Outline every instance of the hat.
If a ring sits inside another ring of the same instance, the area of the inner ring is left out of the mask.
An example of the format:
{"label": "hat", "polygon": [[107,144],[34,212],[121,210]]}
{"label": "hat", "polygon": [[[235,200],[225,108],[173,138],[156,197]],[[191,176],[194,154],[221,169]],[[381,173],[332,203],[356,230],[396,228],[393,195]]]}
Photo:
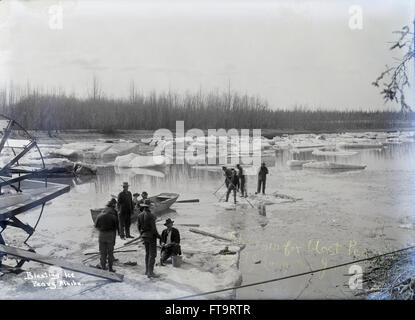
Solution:
{"label": "hat", "polygon": [[129,186],[128,182],[123,182],[122,186],[124,187],[128,187]]}
{"label": "hat", "polygon": [[108,207],[113,206],[115,206],[116,202],[117,201],[113,198],[109,201],[108,201],[107,205]]}
{"label": "hat", "polygon": [[175,222],[169,218],[168,218],[165,223],[164,225],[167,226],[168,224],[172,224]]}
{"label": "hat", "polygon": [[149,194],[145,191],[143,191],[141,195],[147,195]]}
{"label": "hat", "polygon": [[137,193],[134,193],[133,196],[135,197],[137,197],[141,194]]}
{"label": "hat", "polygon": [[148,207],[146,208],[150,207],[151,201],[148,199],[146,199],[143,204],[139,205],[142,207]]}

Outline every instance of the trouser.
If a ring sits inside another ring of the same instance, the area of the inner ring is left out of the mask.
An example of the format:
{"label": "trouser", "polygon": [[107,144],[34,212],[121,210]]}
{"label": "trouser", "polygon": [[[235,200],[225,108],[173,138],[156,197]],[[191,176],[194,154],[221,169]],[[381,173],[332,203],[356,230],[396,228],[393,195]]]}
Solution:
{"label": "trouser", "polygon": [[155,237],[151,238],[143,238],[143,242],[145,247],[145,258],[146,274],[148,275],[153,273],[155,261],[157,253],[157,239],[158,238]]}
{"label": "trouser", "polygon": [[236,187],[232,184],[230,184],[227,191],[226,198],[226,202],[228,201],[230,193],[232,192],[230,191],[233,191],[234,201],[236,204]]}
{"label": "trouser", "polygon": [[113,254],[115,242],[114,241],[106,240],[101,240],[99,241],[100,261],[101,267],[106,270],[106,263],[108,259],[108,265],[109,269],[112,269],[114,260],[114,256]]}
{"label": "trouser", "polygon": [[258,181],[257,189],[257,193],[260,193],[261,189],[261,185],[262,187],[262,193],[265,194],[266,180],[266,178],[259,178]]}
{"label": "trouser", "polygon": [[120,237],[125,237],[125,236],[129,237],[130,235],[131,216],[130,214],[120,214],[119,217],[119,229]]}
{"label": "trouser", "polygon": [[225,179],[225,185],[227,189],[229,187],[229,183],[228,179]]}
{"label": "trouser", "polygon": [[173,245],[168,245],[162,248],[161,251],[161,262],[163,263],[173,255],[178,255],[180,251],[180,245],[176,244],[171,244]]}
{"label": "trouser", "polygon": [[243,197],[244,196],[246,195],[245,188],[245,177],[241,177],[240,180],[240,191]]}

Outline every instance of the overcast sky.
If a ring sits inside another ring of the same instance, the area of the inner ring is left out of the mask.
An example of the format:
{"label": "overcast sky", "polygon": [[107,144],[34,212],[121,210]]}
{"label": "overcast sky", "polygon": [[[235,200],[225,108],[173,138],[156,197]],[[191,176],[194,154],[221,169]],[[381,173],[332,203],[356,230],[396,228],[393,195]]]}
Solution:
{"label": "overcast sky", "polygon": [[[395,36],[392,32],[408,24],[412,25],[415,9],[414,0],[301,1],[229,0],[148,1],[128,0],[57,1],[53,0],[23,1],[4,1],[0,1],[0,83],[29,84],[35,87],[47,88],[58,87],[84,96],[90,86],[94,75],[100,80],[104,92],[111,96],[127,96],[131,80],[142,92],[171,90],[178,92],[219,89],[227,90],[229,80],[233,90],[266,98],[273,108],[289,108],[299,104],[312,108],[340,109],[345,108],[383,108],[392,106],[384,104],[378,90],[370,84],[388,64],[393,64],[395,55],[387,49]],[[362,7],[362,29],[351,29],[349,25],[353,12],[348,11],[353,4]],[[63,11],[62,29],[53,29],[60,24],[51,18],[56,4],[61,4]],[[410,96],[408,102],[415,100]]]}

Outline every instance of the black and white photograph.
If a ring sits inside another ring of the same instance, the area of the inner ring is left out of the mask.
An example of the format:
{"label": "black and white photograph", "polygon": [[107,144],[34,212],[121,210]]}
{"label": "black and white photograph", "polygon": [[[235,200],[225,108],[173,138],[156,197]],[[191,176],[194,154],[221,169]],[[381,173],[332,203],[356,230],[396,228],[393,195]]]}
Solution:
{"label": "black and white photograph", "polygon": [[[415,0],[0,0],[0,300],[153,300],[170,302],[159,314],[191,317],[239,315],[257,319],[247,301],[306,300],[415,300]],[[180,307],[193,301],[216,301],[210,307]]]}

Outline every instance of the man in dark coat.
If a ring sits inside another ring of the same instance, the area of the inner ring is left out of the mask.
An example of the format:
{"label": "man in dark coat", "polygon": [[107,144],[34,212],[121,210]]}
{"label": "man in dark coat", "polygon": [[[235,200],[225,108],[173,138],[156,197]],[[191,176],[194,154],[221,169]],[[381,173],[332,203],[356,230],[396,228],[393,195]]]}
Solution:
{"label": "man in dark coat", "polygon": [[115,210],[115,206],[116,202],[114,198],[110,201],[109,201],[106,207],[102,213],[98,215],[95,223],[95,227],[99,230],[99,241],[100,261],[100,265],[96,266],[104,270],[107,270],[106,265],[108,259],[108,268],[110,272],[116,272],[113,268],[114,257],[113,253],[115,244],[116,234],[119,226],[118,221],[117,213]]}
{"label": "man in dark coat", "polygon": [[134,238],[130,234],[131,216],[133,213],[133,209],[134,207],[132,199],[132,195],[130,191],[127,190],[129,186],[127,182],[123,182],[123,191],[119,193],[118,198],[118,207],[120,230],[120,235],[121,239],[125,239],[125,237],[130,238]]}
{"label": "man in dark coat", "polygon": [[145,273],[149,278],[158,277],[158,275],[154,274],[154,267],[155,261],[157,254],[157,239],[161,239],[161,237],[157,230],[155,221],[156,221],[155,215],[151,213],[149,206],[151,202],[147,199],[143,205],[144,209],[138,216],[138,231],[139,231],[144,243],[146,253],[145,256],[145,261],[146,271]]}
{"label": "man in dark coat", "polygon": [[228,186],[226,197],[226,202],[228,202],[229,196],[232,190],[233,191],[234,201],[235,205],[236,203],[236,196],[237,186],[239,182],[239,179],[236,171],[234,170],[232,171],[231,172],[231,176],[229,179],[227,176]]}
{"label": "man in dark coat", "polygon": [[245,175],[243,169],[240,165],[241,164],[237,164],[236,166],[238,170],[239,186],[241,194],[242,197],[246,197],[245,182]]}
{"label": "man in dark coat", "polygon": [[173,255],[181,255],[180,239],[180,235],[179,231],[173,227],[174,220],[173,222],[169,217],[164,224],[167,228],[162,232],[161,237],[160,243],[161,247],[161,254],[160,265],[164,267],[164,263]]}
{"label": "man in dark coat", "polygon": [[232,171],[226,167],[224,166],[223,165],[222,169],[224,173],[225,179],[225,184],[227,189],[229,187],[229,183],[231,179],[232,175]]}
{"label": "man in dark coat", "polygon": [[263,162],[258,173],[258,182],[256,195],[258,193],[260,193],[261,189],[261,185],[262,187],[262,193],[265,194],[266,180],[266,176],[268,173],[268,169],[265,165]]}

